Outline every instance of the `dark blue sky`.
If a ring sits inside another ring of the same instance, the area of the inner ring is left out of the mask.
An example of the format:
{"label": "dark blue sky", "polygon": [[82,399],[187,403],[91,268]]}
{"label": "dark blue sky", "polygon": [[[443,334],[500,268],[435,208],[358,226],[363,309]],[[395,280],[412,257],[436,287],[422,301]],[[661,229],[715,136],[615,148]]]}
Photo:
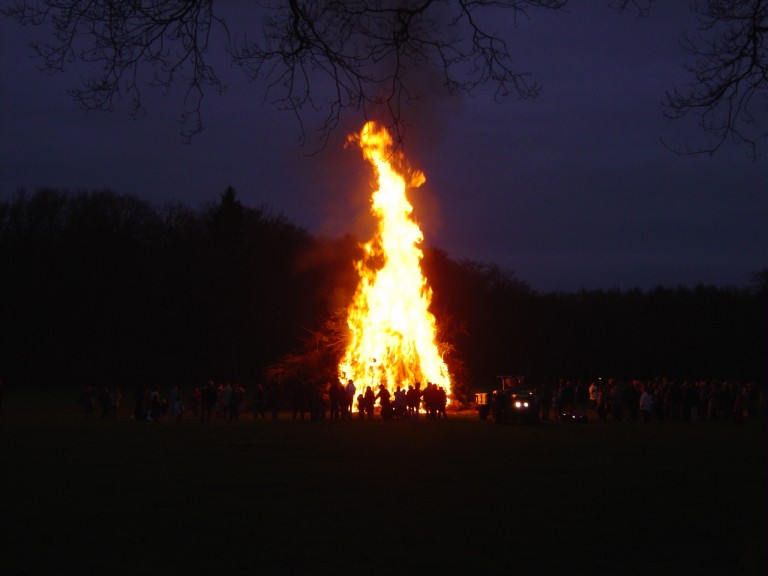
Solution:
{"label": "dark blue sky", "polygon": [[[747,157],[747,149],[728,144],[714,156],[682,157],[664,147],[702,144],[704,136],[692,121],[668,122],[661,109],[665,91],[688,81],[679,44],[680,33],[696,27],[683,2],[657,7],[648,20],[617,14],[600,2],[550,14],[538,13],[509,31],[510,46],[520,68],[530,71],[544,89],[536,102],[510,100],[498,105],[482,90],[474,98],[446,96],[439,88],[436,74],[420,73],[421,98],[406,111],[407,134],[403,149],[413,165],[425,171],[428,182],[411,198],[428,242],[447,251],[450,256],[499,264],[536,289],[623,288],[706,284],[747,285],[750,273],[768,267],[768,172],[765,153],[756,163]],[[364,233],[370,189],[368,168],[355,147],[342,147],[347,133],[360,129],[364,118],[351,112],[324,149],[298,143],[299,128],[291,115],[263,102],[263,90],[226,65],[222,74],[229,88],[223,96],[209,95],[204,104],[206,130],[186,145],[179,135],[180,95],[145,91],[148,115],[132,119],[127,101],[112,113],[85,112],[65,92],[77,82],[77,71],[52,77],[37,71],[27,44],[40,32],[0,18],[0,61],[4,72],[0,86],[0,198],[6,199],[19,188],[110,189],[161,203],[175,199],[191,206],[216,201],[227,185],[233,185],[243,203],[253,206],[266,204],[315,234]]]}

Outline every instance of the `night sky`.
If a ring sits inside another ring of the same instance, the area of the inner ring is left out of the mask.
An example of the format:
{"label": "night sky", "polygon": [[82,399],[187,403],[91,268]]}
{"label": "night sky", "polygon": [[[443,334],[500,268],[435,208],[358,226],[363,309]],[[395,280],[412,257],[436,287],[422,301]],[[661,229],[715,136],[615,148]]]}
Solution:
{"label": "night sky", "polygon": [[[689,81],[678,39],[697,25],[682,1],[655,6],[649,19],[617,14],[600,1],[552,13],[536,13],[509,29],[510,46],[519,68],[531,72],[544,91],[537,100],[494,102],[488,89],[473,97],[450,97],[440,90],[437,74],[424,70],[419,83],[421,98],[406,110],[404,151],[413,166],[424,170],[428,182],[411,198],[428,243],[444,250],[453,258],[495,263],[538,290],[602,289],[706,284],[746,286],[752,273],[768,267],[768,177],[764,141],[757,162],[749,158],[747,148],[727,143],[715,156],[679,156],[665,147],[701,146],[707,142],[694,120],[668,121],[662,111],[665,91]],[[247,206],[267,205],[316,235],[366,234],[370,170],[356,147],[343,148],[347,133],[358,131],[365,119],[352,110],[323,149],[308,126],[308,143],[299,144],[299,128],[292,115],[264,102],[263,86],[248,82],[239,70],[225,63],[220,73],[229,89],[222,97],[211,93],[203,103],[205,130],[186,145],[180,133],[181,94],[144,90],[147,114],[133,119],[127,100],[113,112],[85,112],[65,91],[79,80],[77,65],[65,75],[48,76],[37,69],[28,44],[43,32],[0,17],[0,126],[0,200],[9,198],[20,188],[107,189],[161,203],[178,200],[193,207],[216,201],[229,184]]]}

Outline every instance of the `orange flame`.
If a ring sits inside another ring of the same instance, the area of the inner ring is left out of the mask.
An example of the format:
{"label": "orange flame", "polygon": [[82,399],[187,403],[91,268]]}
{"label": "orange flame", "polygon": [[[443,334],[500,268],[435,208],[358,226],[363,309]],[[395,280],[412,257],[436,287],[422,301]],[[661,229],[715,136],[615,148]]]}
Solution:
{"label": "orange flame", "polygon": [[442,387],[450,395],[450,375],[436,344],[436,321],[429,309],[432,294],[419,265],[424,254],[418,246],[424,239],[419,227],[411,218],[412,207],[406,196],[407,188],[417,188],[425,182],[425,175],[419,171],[411,172],[409,181],[392,166],[393,154],[391,137],[385,128],[380,128],[368,121],[359,134],[350,136],[349,140],[358,142],[366,159],[373,165],[378,179],[378,189],[372,194],[372,211],[378,220],[377,230],[373,238],[363,246],[364,258],[355,264],[360,278],[357,290],[346,316],[351,338],[339,367],[339,377],[342,383],[352,378],[359,392],[368,385],[375,389],[382,383],[393,393],[398,385],[405,389],[411,385],[432,383]]}

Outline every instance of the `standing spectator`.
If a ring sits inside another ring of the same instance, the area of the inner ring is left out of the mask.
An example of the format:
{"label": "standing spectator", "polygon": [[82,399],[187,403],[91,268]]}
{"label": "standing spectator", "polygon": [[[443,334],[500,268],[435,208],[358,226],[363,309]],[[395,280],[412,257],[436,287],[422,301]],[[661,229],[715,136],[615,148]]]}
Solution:
{"label": "standing spectator", "polygon": [[437,414],[438,418],[447,418],[446,407],[447,409],[447,393],[444,387],[438,387],[436,396],[437,406]]}
{"label": "standing spectator", "polygon": [[381,407],[381,414],[383,418],[388,419],[391,417],[391,395],[389,391],[383,382],[379,387],[379,391],[374,397],[374,403],[376,399],[378,399]]}
{"label": "standing spectator", "polygon": [[184,409],[182,398],[180,393],[178,383],[172,387],[170,395],[170,399],[171,413],[177,422],[181,421]]}
{"label": "standing spectator", "polygon": [[553,399],[553,392],[551,386],[546,379],[542,384],[539,396],[540,396],[541,418],[544,421],[548,421],[550,417],[550,413]]}
{"label": "standing spectator", "polygon": [[588,389],[589,400],[589,404],[588,409],[592,411],[596,411],[599,391],[599,387],[596,381],[592,380]]}
{"label": "standing spectator", "polygon": [[80,403],[85,417],[88,418],[92,415],[94,407],[94,395],[91,386],[85,386],[83,390],[80,395]]}
{"label": "standing spectator", "polygon": [[201,422],[210,421],[213,413],[214,407],[217,401],[217,392],[213,381],[208,381],[205,387],[201,392]]}
{"label": "standing spectator", "polygon": [[683,385],[683,405],[685,413],[685,419],[693,422],[697,421],[700,403],[700,397],[698,387],[695,383],[691,383],[685,382]]}
{"label": "standing spectator", "polygon": [[666,383],[664,398],[664,417],[668,420],[680,420],[682,417],[681,411],[682,399],[682,389],[673,380]]}
{"label": "standing spectator", "polygon": [[266,392],[263,384],[260,383],[255,387],[254,398],[253,412],[254,418],[266,418],[265,408],[266,406]]}
{"label": "standing spectator", "polygon": [[604,386],[600,386],[597,392],[596,407],[596,411],[597,415],[600,420],[606,420],[608,411],[607,406],[609,397],[606,389]]}
{"label": "standing spectator", "polygon": [[394,415],[395,418],[398,419],[402,418],[406,412],[406,392],[398,385],[393,395],[394,399],[393,401]]}
{"label": "standing spectator", "polygon": [[376,397],[371,387],[367,385],[365,392],[363,396],[363,410],[368,419],[373,419],[374,407]]}
{"label": "standing spectator", "polygon": [[625,418],[631,421],[635,421],[637,419],[637,415],[640,396],[637,389],[638,383],[634,381],[624,385],[622,393],[622,400],[624,407],[624,412]]}
{"label": "standing spectator", "polygon": [[756,416],[760,413],[761,395],[760,391],[754,382],[750,382],[745,385],[746,395],[747,413],[750,418]]}
{"label": "standing spectator", "polygon": [[326,411],[328,407],[328,403],[325,394],[325,387],[319,384],[313,384],[310,389],[310,396],[309,400],[310,410],[310,419],[315,420],[324,420]]}
{"label": "standing spectator", "polygon": [[576,386],[574,396],[575,394],[575,411],[578,417],[586,417],[589,406],[590,397],[589,388],[583,380],[579,380]]}
{"label": "standing spectator", "polygon": [[649,389],[649,385],[647,384],[643,387],[643,391],[640,397],[639,406],[644,422],[646,423],[650,422],[651,411],[654,403],[653,396]]}
{"label": "standing spectator", "polygon": [[167,409],[167,404],[165,407],[163,401],[156,386],[151,389],[150,398],[149,420],[158,424],[165,413]]}
{"label": "standing spectator", "polygon": [[200,409],[202,397],[202,391],[199,385],[194,387],[191,399],[191,406],[193,417],[197,417]]}
{"label": "standing spectator", "polygon": [[346,418],[350,418],[352,412],[356,389],[355,385],[352,379],[349,379],[344,389],[345,393],[344,400],[345,404],[343,408],[343,414]]}
{"label": "standing spectator", "polygon": [[661,421],[664,417],[662,400],[664,396],[663,381],[656,380],[653,385],[652,391],[653,397],[652,417],[655,420]]}
{"label": "standing spectator", "polygon": [[292,398],[292,418],[295,420],[299,416],[301,420],[304,420],[307,407],[306,404],[307,388],[304,381],[297,381],[293,383]]}
{"label": "standing spectator", "polygon": [[109,392],[106,386],[103,386],[99,391],[97,397],[99,405],[101,409],[101,417],[106,419],[109,415]]}
{"label": "standing spectator", "polygon": [[233,400],[233,389],[231,383],[227,382],[221,389],[219,396],[219,404],[217,412],[218,414],[218,418],[223,419],[227,418],[230,413],[230,407]]}
{"label": "standing spectator", "polygon": [[427,419],[437,419],[439,416],[438,409],[439,411],[439,400],[440,402],[438,386],[434,383],[428,382],[422,397],[427,414]]}
{"label": "standing spectator", "polygon": [[119,387],[115,386],[109,393],[108,406],[108,416],[113,419],[117,419],[117,415],[121,401],[122,396]]}
{"label": "standing spectator", "polygon": [[274,420],[278,419],[278,416],[280,404],[280,383],[272,383],[265,389],[266,401],[270,411],[272,419]]}
{"label": "standing spectator", "polygon": [[231,394],[229,410],[229,418],[235,420],[239,419],[240,414],[245,398],[245,389],[241,384],[237,383],[231,387]]}
{"label": "standing spectator", "polygon": [[561,385],[558,394],[558,410],[561,415],[566,414],[570,416],[575,413],[576,393],[572,381],[568,381]]}
{"label": "standing spectator", "polygon": [[611,381],[609,393],[611,414],[614,421],[623,421],[623,411],[624,405],[622,400],[624,384],[621,380]]}
{"label": "standing spectator", "polygon": [[411,385],[406,393],[406,400],[407,412],[409,416],[415,419],[418,419],[421,396],[420,383],[416,381],[415,386]]}
{"label": "standing spectator", "polygon": [[332,381],[327,385],[330,410],[330,419],[333,420],[341,418],[341,388],[340,383],[336,381]]}
{"label": "standing spectator", "polygon": [[365,416],[365,399],[362,393],[357,396],[356,400],[357,404],[358,416],[359,419],[363,419]]}
{"label": "standing spectator", "polygon": [[134,389],[134,411],[132,416],[134,421],[138,422],[146,420],[145,413],[145,387],[142,383],[137,383]]}
{"label": "standing spectator", "polygon": [[742,424],[744,423],[747,410],[746,390],[742,388],[737,390],[736,389],[736,394],[733,407],[733,413],[735,420],[736,424]]}

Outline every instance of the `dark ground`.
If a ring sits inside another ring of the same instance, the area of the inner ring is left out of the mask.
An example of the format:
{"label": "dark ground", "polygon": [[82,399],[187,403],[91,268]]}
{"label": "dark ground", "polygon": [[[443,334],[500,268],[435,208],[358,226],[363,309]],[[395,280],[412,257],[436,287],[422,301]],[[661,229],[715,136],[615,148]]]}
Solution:
{"label": "dark ground", "polygon": [[586,424],[543,423],[537,426],[499,426],[466,414],[443,421],[291,421],[286,413],[277,421],[254,421],[249,412],[241,420],[152,424],[130,422],[126,405],[117,421],[82,419],[75,400],[7,393],[0,413],[1,574],[103,575],[184,574],[482,574],[647,576],[768,574],[768,453],[765,420],[753,420],[740,427],[731,421],[626,423],[592,421]]}

